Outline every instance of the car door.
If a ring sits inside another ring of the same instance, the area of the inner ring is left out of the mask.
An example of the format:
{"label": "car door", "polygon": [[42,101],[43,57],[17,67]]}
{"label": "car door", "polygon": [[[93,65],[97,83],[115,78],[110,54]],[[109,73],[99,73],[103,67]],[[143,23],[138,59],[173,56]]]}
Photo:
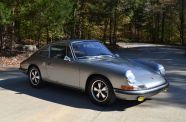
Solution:
{"label": "car door", "polygon": [[79,87],[79,68],[72,56],[70,48],[67,44],[67,46],[64,44],[54,44],[50,46],[50,59],[47,63],[47,72],[50,80],[58,83],[63,84],[68,86]]}
{"label": "car door", "polygon": [[42,79],[44,80],[48,80],[48,77],[46,69],[46,63],[49,58],[49,46],[48,45],[42,48],[38,51],[36,53],[34,57],[36,58],[33,59],[34,61],[37,65],[38,66],[41,73]]}

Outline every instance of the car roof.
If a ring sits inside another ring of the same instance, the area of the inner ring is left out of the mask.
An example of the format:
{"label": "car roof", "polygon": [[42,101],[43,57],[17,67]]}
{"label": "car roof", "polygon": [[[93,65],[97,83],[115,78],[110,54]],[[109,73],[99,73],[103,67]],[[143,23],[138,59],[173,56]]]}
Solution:
{"label": "car roof", "polygon": [[99,41],[97,40],[85,40],[78,39],[74,40],[62,40],[51,43],[52,44],[58,44],[62,43],[63,44],[67,44],[67,45],[72,43],[75,42],[81,42],[94,41]]}

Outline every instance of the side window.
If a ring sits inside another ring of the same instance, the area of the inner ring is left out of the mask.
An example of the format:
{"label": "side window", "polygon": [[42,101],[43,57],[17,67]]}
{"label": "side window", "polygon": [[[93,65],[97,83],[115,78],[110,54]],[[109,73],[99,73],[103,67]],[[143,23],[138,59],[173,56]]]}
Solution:
{"label": "side window", "polygon": [[50,49],[50,57],[53,58],[60,59],[64,59],[64,58],[66,55],[66,46],[60,45],[52,45]]}
{"label": "side window", "polygon": [[40,50],[38,53],[40,56],[45,57],[47,58],[49,54],[48,47],[49,46],[45,47],[41,49]]}

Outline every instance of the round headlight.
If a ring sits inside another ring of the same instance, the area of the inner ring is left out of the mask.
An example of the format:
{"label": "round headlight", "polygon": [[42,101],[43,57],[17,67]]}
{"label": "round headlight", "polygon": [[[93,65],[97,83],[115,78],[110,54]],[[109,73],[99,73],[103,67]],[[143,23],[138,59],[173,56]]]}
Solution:
{"label": "round headlight", "polygon": [[141,89],[142,85],[144,89],[145,87],[146,86],[142,83],[136,80],[135,76],[131,70],[127,70],[125,73],[125,75],[128,81],[128,85],[130,86],[125,86],[125,85],[121,87],[123,90],[137,90]]}
{"label": "round headlight", "polygon": [[135,77],[132,71],[131,70],[127,70],[125,74],[126,77],[128,81],[132,83],[135,82]]}
{"label": "round headlight", "polygon": [[158,64],[158,69],[161,75],[165,75],[165,69],[163,65]]}

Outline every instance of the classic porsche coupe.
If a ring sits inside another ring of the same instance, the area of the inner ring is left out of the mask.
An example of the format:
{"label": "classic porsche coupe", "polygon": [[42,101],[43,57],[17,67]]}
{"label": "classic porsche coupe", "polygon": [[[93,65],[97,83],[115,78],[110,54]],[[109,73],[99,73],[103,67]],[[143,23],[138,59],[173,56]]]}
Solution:
{"label": "classic porsche coupe", "polygon": [[69,40],[65,41],[59,41],[45,46],[39,50],[30,57],[24,61],[20,65],[20,70],[21,70],[28,74],[30,84],[35,88],[40,88],[45,81],[59,84],[79,89],[86,92],[89,96],[91,101],[96,104],[101,105],[108,105],[114,102],[116,98],[127,100],[131,100],[144,101],[144,99],[152,96],[162,91],[167,88],[169,84],[165,78],[165,71],[164,67],[160,64],[139,59],[133,60],[122,58],[118,55],[112,53],[100,42],[96,40]]}

